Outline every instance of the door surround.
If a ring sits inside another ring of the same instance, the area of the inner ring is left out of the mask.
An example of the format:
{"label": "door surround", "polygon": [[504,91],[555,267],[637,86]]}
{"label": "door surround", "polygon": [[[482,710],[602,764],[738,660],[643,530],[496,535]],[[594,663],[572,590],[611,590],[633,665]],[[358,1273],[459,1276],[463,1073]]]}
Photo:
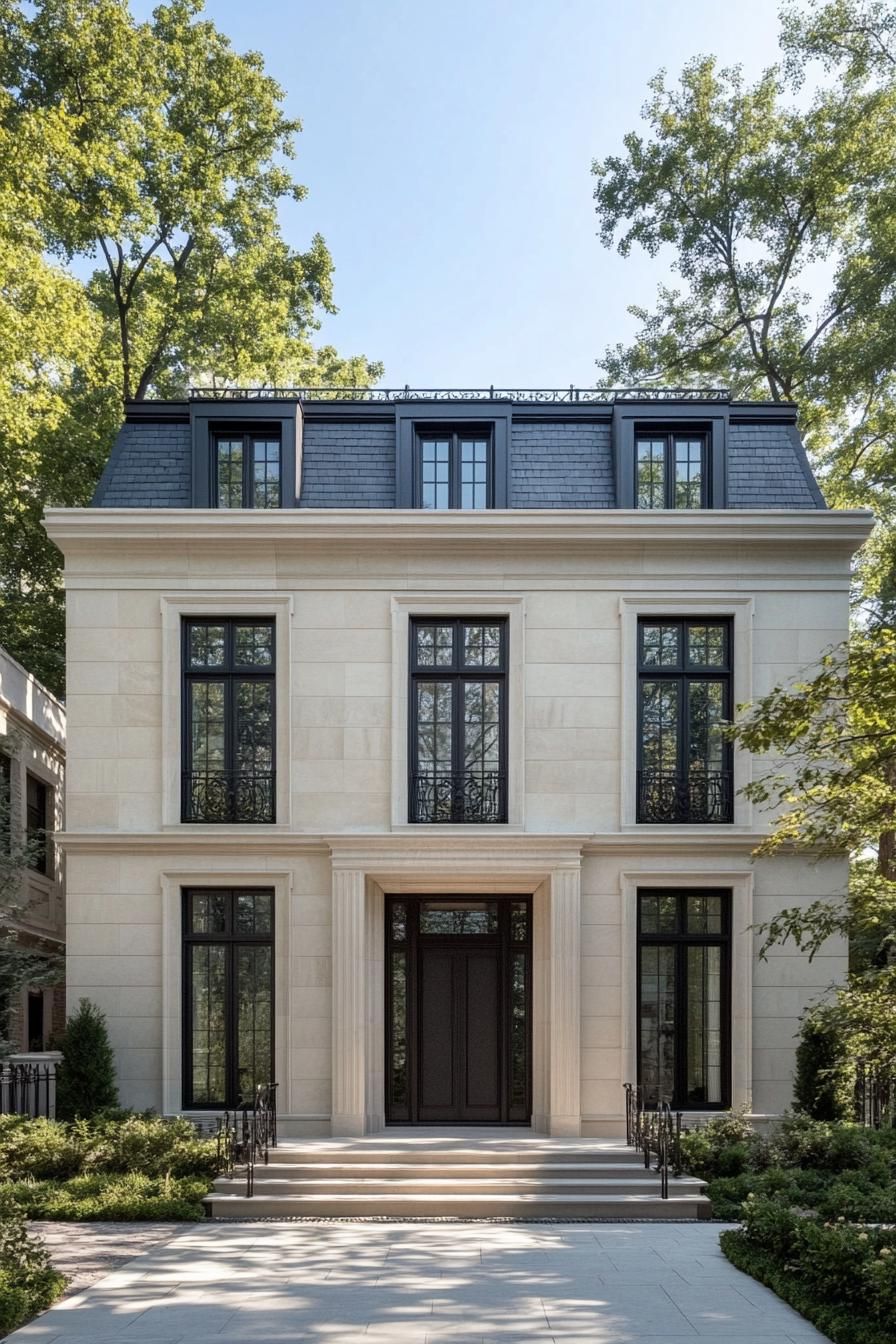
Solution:
{"label": "door surround", "polygon": [[530,836],[452,826],[438,835],[400,836],[344,836],[330,838],[332,862],[332,1135],[353,1136],[382,1131],[385,1124],[385,1005],[384,921],[385,895],[477,896],[530,894],[532,899],[532,1129],[541,1133],[576,1137],[581,1131],[580,1078],[581,855],[584,836]]}

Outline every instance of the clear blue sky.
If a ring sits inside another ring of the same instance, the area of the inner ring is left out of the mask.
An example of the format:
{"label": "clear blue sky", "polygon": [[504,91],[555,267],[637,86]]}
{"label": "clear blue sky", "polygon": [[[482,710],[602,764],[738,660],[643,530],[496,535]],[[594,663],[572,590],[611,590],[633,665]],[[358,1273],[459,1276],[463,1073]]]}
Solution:
{"label": "clear blue sky", "polygon": [[[296,247],[320,230],[334,255],[337,315],[325,321],[321,336],[346,354],[360,352],[385,362],[385,385],[448,386],[558,386],[596,382],[595,360],[607,344],[631,335],[630,302],[650,304],[658,281],[669,280],[668,259],[623,258],[602,248],[595,232],[590,161],[621,149],[622,134],[638,125],[648,79],[662,66],[675,75],[690,56],[710,52],[753,73],[777,59],[777,0],[627,0],[447,0],[207,0],[206,13],[241,50],[255,48],[286,91],[287,111],[303,120],[295,174],[309,189],[308,199],[284,214],[285,233]],[[131,0],[136,16],[149,15],[150,0]]]}

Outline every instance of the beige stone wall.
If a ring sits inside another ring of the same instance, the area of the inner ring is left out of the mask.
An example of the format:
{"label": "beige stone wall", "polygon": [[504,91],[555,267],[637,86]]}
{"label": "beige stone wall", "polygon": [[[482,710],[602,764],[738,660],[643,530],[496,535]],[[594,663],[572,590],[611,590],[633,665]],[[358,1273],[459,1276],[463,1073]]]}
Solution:
{"label": "beige stone wall", "polygon": [[[330,1110],[331,906],[330,846],[349,835],[390,836],[393,847],[418,856],[402,880],[425,881],[433,866],[427,848],[445,828],[408,827],[394,809],[406,786],[396,770],[407,725],[392,709],[403,702],[396,634],[415,605],[445,599],[463,616],[465,602],[517,602],[521,621],[509,657],[520,691],[511,729],[524,745],[519,779],[521,824],[495,838],[496,853],[511,853],[518,828],[531,837],[574,836],[581,859],[581,1110],[585,1127],[618,1126],[626,1064],[625,881],[642,871],[704,875],[750,890],[755,919],[765,919],[782,904],[842,890],[844,865],[813,866],[798,856],[750,863],[765,820],[744,804],[722,840],[718,827],[637,827],[630,814],[634,671],[633,622],[642,608],[684,615],[726,611],[735,618],[739,655],[736,700],[760,693],[806,667],[846,633],[849,539],[793,541],[742,534],[735,518],[722,540],[533,540],[524,529],[480,546],[445,535],[328,541],[279,524],[268,540],[196,536],[187,515],[181,536],[113,538],[60,541],[66,551],[69,635],[69,995],[93,997],[109,1015],[125,1102],[172,1108],[176,1092],[170,976],[175,942],[164,897],[191,873],[245,874],[247,885],[276,870],[288,909],[288,946],[278,950],[278,1051],[282,1109],[310,1126],[325,1125]],[[180,612],[220,611],[230,601],[276,615],[284,662],[277,689],[284,708],[278,770],[288,770],[288,800],[276,827],[250,830],[182,827],[171,814],[171,783],[179,773],[177,626]],[[788,1102],[794,1031],[802,1006],[845,972],[845,951],[835,947],[813,963],[784,951],[746,966],[742,1002],[753,1004],[743,1038],[750,1058],[742,1100],[759,1112],[778,1111]],[[532,891],[551,872],[548,854],[531,877]],[[763,764],[740,760],[740,782]]]}

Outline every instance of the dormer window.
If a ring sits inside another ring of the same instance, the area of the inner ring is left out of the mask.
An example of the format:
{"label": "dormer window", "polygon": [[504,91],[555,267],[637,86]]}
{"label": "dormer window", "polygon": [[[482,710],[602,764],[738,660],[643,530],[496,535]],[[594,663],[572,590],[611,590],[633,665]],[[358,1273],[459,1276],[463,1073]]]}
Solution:
{"label": "dormer window", "polygon": [[706,440],[704,435],[691,433],[653,433],[635,436],[635,507],[642,509],[699,509],[707,507],[709,497]]}
{"label": "dormer window", "polygon": [[487,430],[464,429],[457,431],[441,431],[417,435],[416,484],[417,507],[434,510],[460,509],[479,510],[494,507],[492,436]]}
{"label": "dormer window", "polygon": [[220,508],[279,508],[281,501],[281,447],[279,437],[273,437],[270,432],[248,433],[228,433],[214,437],[213,486],[213,503]]}

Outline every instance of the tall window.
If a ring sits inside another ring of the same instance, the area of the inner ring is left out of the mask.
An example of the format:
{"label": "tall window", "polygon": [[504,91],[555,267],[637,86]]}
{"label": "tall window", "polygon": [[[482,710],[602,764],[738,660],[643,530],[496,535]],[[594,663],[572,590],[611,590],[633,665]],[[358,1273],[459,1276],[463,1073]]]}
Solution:
{"label": "tall window", "polygon": [[4,753],[0,753],[0,853],[10,853],[12,838],[12,767],[11,758]]}
{"label": "tall window", "polygon": [[34,871],[44,875],[49,874],[49,844],[47,831],[52,828],[51,810],[50,806],[53,791],[50,786],[28,773],[26,781],[26,831],[29,848],[28,866]]}
{"label": "tall window", "polygon": [[183,624],[183,661],[184,665],[182,821],[188,822],[271,822],[275,821],[274,620],[250,619],[186,619]]}
{"label": "tall window", "polygon": [[635,438],[636,466],[635,504],[639,509],[698,509],[707,507],[708,495],[707,486],[706,443],[704,436],[691,434],[654,434]]}
{"label": "tall window", "polygon": [[673,1108],[723,1108],[730,1103],[730,891],[689,892],[642,889],[638,891],[638,1079],[648,1106],[668,1099]]}
{"label": "tall window", "polygon": [[637,819],[644,823],[726,823],[732,821],[733,799],[730,744],[724,740],[723,727],[731,718],[731,627],[729,621],[644,618],[638,623],[639,739]]}
{"label": "tall window", "polygon": [[265,889],[194,889],[183,893],[184,1107],[235,1107],[241,1095],[249,1095],[257,1085],[273,1083],[273,891]]}
{"label": "tall window", "polygon": [[220,436],[214,440],[214,468],[213,501],[220,508],[279,508],[281,500],[280,490],[281,456],[279,439],[262,434],[245,433]]}
{"label": "tall window", "polygon": [[505,620],[415,619],[411,625],[411,700],[410,821],[415,822],[504,822],[507,814],[506,717],[507,626]]}
{"label": "tall window", "polygon": [[417,445],[417,502],[419,507],[435,510],[454,509],[484,509],[493,507],[492,448],[490,436],[484,432],[447,432],[419,437]]}

